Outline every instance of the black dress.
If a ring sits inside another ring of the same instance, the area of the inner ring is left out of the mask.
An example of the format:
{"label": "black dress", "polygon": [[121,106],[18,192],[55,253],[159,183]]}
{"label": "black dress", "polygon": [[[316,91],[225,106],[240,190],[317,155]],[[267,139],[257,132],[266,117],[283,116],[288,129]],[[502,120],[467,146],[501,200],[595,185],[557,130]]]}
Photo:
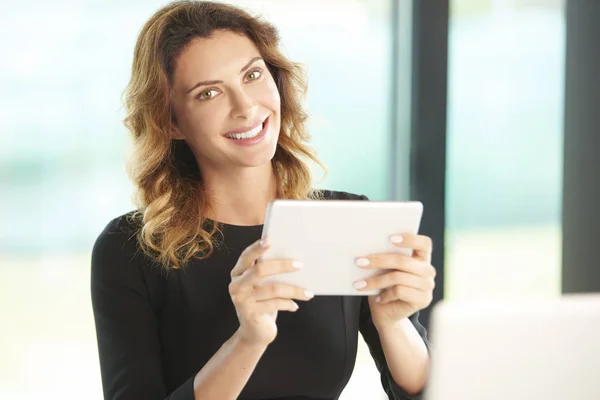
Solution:
{"label": "black dress", "polygon": [[[238,328],[238,320],[228,292],[231,270],[243,249],[261,237],[262,226],[223,225],[224,244],[207,259],[190,261],[183,269],[165,274],[137,248],[134,226],[129,222],[126,214],[111,221],[96,240],[92,255],[91,290],[99,351],[104,397],[111,400],[142,400],[163,399],[194,400],[193,379],[196,374]],[[277,319],[278,336],[265,352],[238,399],[336,400],[346,385],[354,368],[359,330],[368,345],[380,373],[383,387],[390,399],[421,398],[408,396],[393,380],[388,369],[377,332],[372,322],[366,296],[317,296],[308,302],[298,302],[299,308],[296,313],[280,312]],[[324,198],[363,200],[367,197],[327,191]],[[426,331],[418,321],[418,315],[412,315],[411,320],[426,342]]]}

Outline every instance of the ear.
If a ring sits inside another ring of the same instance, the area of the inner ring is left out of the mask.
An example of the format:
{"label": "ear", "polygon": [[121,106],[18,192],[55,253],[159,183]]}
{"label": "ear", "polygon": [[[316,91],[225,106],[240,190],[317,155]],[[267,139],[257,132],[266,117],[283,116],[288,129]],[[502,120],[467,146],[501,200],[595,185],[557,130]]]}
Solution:
{"label": "ear", "polygon": [[186,138],[176,125],[173,125],[171,129],[171,139],[176,140],[182,140]]}

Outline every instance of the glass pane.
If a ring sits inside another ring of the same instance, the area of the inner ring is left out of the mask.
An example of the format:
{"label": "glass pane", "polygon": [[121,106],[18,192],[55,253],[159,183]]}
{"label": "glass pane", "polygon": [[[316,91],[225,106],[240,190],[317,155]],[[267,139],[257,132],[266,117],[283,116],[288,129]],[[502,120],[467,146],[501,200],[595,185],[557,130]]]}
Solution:
{"label": "glass pane", "polygon": [[486,1],[452,0],[449,45],[449,115],[448,133],[446,294],[449,298],[554,295],[560,292],[563,102],[565,24],[563,0],[490,0]]}
{"label": "glass pane", "polygon": [[[101,399],[100,375],[89,292],[90,251],[95,238],[110,219],[132,209],[132,189],[124,170],[129,148],[128,135],[121,122],[125,115],[119,99],[129,78],[134,42],[145,20],[166,2],[162,1],[103,2],[91,0],[59,3],[37,2],[33,8],[30,3],[11,2],[0,15],[0,45],[7,55],[0,67],[0,199],[0,313],[12,323],[3,325],[0,347],[0,399],[80,399],[83,392],[89,400]],[[320,186],[363,193],[376,200],[388,197],[389,85],[391,46],[388,0],[318,1],[267,0],[233,2],[263,14],[280,29],[289,57],[307,65],[310,79],[308,105],[315,118],[312,124],[313,143],[331,173]],[[373,362],[361,342],[356,372],[343,399],[384,398]]]}

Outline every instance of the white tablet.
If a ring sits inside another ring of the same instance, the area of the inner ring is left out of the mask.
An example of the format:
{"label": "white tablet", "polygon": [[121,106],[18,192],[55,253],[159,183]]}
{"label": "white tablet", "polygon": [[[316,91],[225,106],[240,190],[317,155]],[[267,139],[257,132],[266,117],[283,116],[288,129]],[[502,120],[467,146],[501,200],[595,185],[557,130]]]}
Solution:
{"label": "white tablet", "polygon": [[360,291],[354,288],[353,283],[358,280],[382,274],[385,270],[367,270],[359,268],[354,262],[357,257],[373,254],[395,252],[411,255],[411,250],[399,248],[391,244],[390,237],[395,234],[418,233],[424,206],[419,202],[388,202],[345,200],[276,200],[269,204],[262,236],[268,238],[270,246],[261,259],[295,259],[304,262],[303,268],[297,271],[275,275],[268,278],[266,282],[279,282],[298,286],[311,291],[316,295],[367,295],[376,294],[380,291]]}

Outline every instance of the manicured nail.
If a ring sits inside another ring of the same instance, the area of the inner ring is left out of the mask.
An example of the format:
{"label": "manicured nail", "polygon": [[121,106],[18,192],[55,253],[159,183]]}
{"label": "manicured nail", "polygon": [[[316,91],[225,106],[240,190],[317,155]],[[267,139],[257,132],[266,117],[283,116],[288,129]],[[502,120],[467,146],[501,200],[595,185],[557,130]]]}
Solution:
{"label": "manicured nail", "polygon": [[381,296],[377,296],[375,299],[376,304],[377,303],[381,302]]}
{"label": "manicured nail", "polygon": [[369,261],[367,258],[359,258],[356,260],[356,264],[361,267],[363,267],[368,266],[370,262]]}
{"label": "manicured nail", "polygon": [[295,269],[299,269],[303,267],[303,263],[300,261],[293,261],[292,263],[292,267],[297,268]]}
{"label": "manicured nail", "polygon": [[362,280],[354,283],[354,287],[357,289],[361,289],[365,287],[366,287],[367,284],[366,281]]}
{"label": "manicured nail", "polygon": [[265,238],[261,240],[259,244],[260,246],[261,247],[265,248],[269,246],[267,239]]}
{"label": "manicured nail", "polygon": [[399,235],[395,235],[390,238],[390,239],[392,243],[401,243],[403,241],[403,237]]}
{"label": "manicured nail", "polygon": [[306,290],[304,293],[306,297],[310,298],[309,299],[314,297],[314,294],[310,291]]}

